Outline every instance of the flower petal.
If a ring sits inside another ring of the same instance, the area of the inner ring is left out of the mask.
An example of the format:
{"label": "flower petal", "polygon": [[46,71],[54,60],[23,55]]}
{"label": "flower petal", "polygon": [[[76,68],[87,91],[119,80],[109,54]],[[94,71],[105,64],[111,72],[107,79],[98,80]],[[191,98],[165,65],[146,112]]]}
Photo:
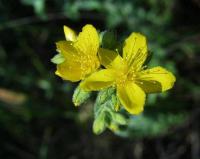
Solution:
{"label": "flower petal", "polygon": [[125,44],[123,50],[123,57],[127,62],[130,68],[131,69],[137,71],[139,70],[144,63],[147,57],[147,46],[146,37],[139,33],[133,33],[125,40]]}
{"label": "flower petal", "polygon": [[172,88],[176,79],[174,75],[170,72],[163,68],[159,66],[157,67],[153,67],[155,68],[145,70],[139,73],[137,83],[146,93],[151,93],[162,92]]}
{"label": "flower petal", "polygon": [[110,69],[105,69],[101,70],[92,74],[88,77],[80,84],[81,88],[85,90],[86,91],[93,91],[102,89],[110,86],[114,84],[116,77],[116,72],[114,70]]}
{"label": "flower petal", "polygon": [[59,76],[65,80],[69,80],[73,82],[79,81],[79,80],[83,79],[82,71],[79,64],[73,61],[70,61],[66,60],[66,61],[62,63],[57,65],[57,69],[55,73],[55,74]]}
{"label": "flower petal", "polygon": [[96,56],[97,54],[97,53],[99,46],[99,36],[97,30],[91,25],[88,24],[86,25],[82,28],[82,33],[81,31],[77,38],[77,39],[74,43],[74,47],[78,49],[78,51],[79,51],[88,56],[89,55]]}
{"label": "flower petal", "polygon": [[138,114],[142,112],[144,107],[145,99],[146,96],[144,92],[139,86],[132,82],[128,82],[123,85],[117,85],[117,94],[121,103],[128,112],[132,114]]}
{"label": "flower petal", "polygon": [[126,68],[127,66],[125,62],[121,56],[116,52],[111,50],[100,48],[98,53],[100,61],[100,62],[104,67],[118,70],[122,70]]}
{"label": "flower petal", "polygon": [[66,26],[63,26],[64,30],[65,37],[67,41],[75,41],[77,37],[76,33],[74,32],[75,31],[70,28]]}
{"label": "flower petal", "polygon": [[71,42],[67,41],[60,41],[56,43],[57,49],[60,54],[62,54],[65,59],[63,63],[58,64],[57,67],[56,75],[60,76],[61,77],[65,80],[69,80],[74,82],[83,79],[84,75],[83,73],[84,73],[82,69],[81,68],[81,62],[80,57],[76,49],[72,46]]}
{"label": "flower petal", "polygon": [[63,55],[65,59],[69,59],[71,60],[76,59],[80,57],[78,54],[77,50],[72,46],[71,42],[67,41],[60,41],[56,43],[57,48],[58,52],[62,54]]}

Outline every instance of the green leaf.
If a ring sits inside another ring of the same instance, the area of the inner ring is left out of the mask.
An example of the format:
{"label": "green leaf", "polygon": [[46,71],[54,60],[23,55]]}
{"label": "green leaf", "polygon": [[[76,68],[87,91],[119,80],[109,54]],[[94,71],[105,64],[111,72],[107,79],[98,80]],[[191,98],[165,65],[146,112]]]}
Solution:
{"label": "green leaf", "polygon": [[95,120],[93,125],[93,129],[94,133],[99,134],[103,132],[106,128],[106,127],[113,131],[117,131],[120,125],[126,125],[127,123],[127,121],[125,117],[121,114],[115,111],[115,107],[116,103],[119,104],[118,102],[119,102],[116,96],[116,92],[114,87],[109,87],[111,88],[105,89],[99,92],[97,97],[94,109]]}
{"label": "green leaf", "polygon": [[127,123],[127,122],[126,118],[122,115],[118,113],[113,113],[112,116],[112,121],[120,125],[126,125]]}
{"label": "green leaf", "polygon": [[116,94],[116,93],[112,95],[112,100],[111,98],[112,102],[113,108],[116,112],[117,111],[120,109],[120,104],[121,104]]}
{"label": "green leaf", "polygon": [[103,112],[99,114],[94,121],[93,126],[93,132],[98,135],[99,134],[100,134],[106,129],[105,116],[106,116],[105,112]]}
{"label": "green leaf", "polygon": [[111,88],[105,89],[103,90],[99,92],[99,93],[96,100],[95,105],[101,105],[105,103],[106,103],[106,101],[110,100],[112,95],[115,91],[115,88],[113,87],[109,87]]}
{"label": "green leaf", "polygon": [[75,106],[79,106],[88,100],[91,95],[91,92],[87,91],[84,91],[84,90],[79,87],[81,86],[78,86],[75,90],[73,95],[73,99],[72,99]]}

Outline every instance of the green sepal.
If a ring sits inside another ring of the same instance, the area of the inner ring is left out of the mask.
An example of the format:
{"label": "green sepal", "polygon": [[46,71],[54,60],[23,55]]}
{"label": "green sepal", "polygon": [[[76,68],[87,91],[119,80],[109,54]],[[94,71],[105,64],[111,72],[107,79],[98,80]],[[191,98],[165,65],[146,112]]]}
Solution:
{"label": "green sepal", "polygon": [[55,55],[51,60],[52,63],[56,64],[60,64],[64,62],[65,60],[64,56],[61,54],[59,53]]}
{"label": "green sepal", "polygon": [[81,86],[77,86],[77,87],[74,92],[73,97],[72,99],[75,106],[79,106],[88,100],[91,95],[91,92],[89,91],[84,91],[84,90],[79,87]]}
{"label": "green sepal", "polygon": [[145,66],[151,61],[153,54],[153,52],[149,51],[148,50],[148,54],[146,59],[143,65]]}
{"label": "green sepal", "polygon": [[117,39],[116,33],[113,31],[103,31],[102,33],[101,31],[100,38],[101,44],[103,48],[112,49],[116,49],[118,44]]}

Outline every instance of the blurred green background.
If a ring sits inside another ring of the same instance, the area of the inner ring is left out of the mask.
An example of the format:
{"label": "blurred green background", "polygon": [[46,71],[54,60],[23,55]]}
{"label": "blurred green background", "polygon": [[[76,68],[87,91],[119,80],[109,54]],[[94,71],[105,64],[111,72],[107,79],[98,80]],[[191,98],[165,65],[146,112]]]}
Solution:
{"label": "blurred green background", "polygon": [[[5,159],[82,159],[86,158],[99,159],[141,159],[145,158],[152,159],[200,159],[200,109],[199,105],[200,99],[200,10],[200,0],[114,0],[9,0],[0,0],[0,120],[0,158]],[[56,54],[55,41],[64,40],[63,25],[68,25],[78,32],[86,23],[90,23],[100,30],[115,29],[118,39],[121,41],[133,31],[141,32],[147,36],[150,50],[154,54],[149,66],[160,65],[167,68],[175,74],[177,79],[174,89],[164,94],[149,95],[147,101],[144,113],[137,117],[130,118],[128,127],[124,128],[121,132],[114,134],[109,130],[98,136],[92,134],[93,110],[94,99],[89,101],[77,109],[73,105],[71,99],[74,88],[78,84],[64,81],[54,75],[55,67],[49,60]]]}

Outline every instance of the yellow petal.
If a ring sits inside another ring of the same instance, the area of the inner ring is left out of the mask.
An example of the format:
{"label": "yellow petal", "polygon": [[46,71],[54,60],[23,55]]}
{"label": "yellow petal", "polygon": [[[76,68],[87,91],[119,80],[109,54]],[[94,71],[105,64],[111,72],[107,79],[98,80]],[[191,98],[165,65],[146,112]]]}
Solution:
{"label": "yellow petal", "polygon": [[130,68],[131,69],[137,71],[139,70],[144,63],[146,59],[147,55],[147,44],[145,36],[139,33],[133,33],[125,40],[125,44],[123,48],[123,57],[127,62]]}
{"label": "yellow petal", "polygon": [[159,66],[157,67],[153,67],[155,68],[145,70],[139,73],[137,83],[146,93],[151,93],[162,92],[172,88],[176,79],[174,75],[170,72],[163,68]]}
{"label": "yellow petal", "polygon": [[60,41],[56,43],[57,48],[58,52],[62,54],[63,55],[65,59],[69,59],[73,60],[73,59],[81,57],[78,55],[78,54],[77,50],[73,47],[71,42],[67,41]]}
{"label": "yellow petal", "polygon": [[122,70],[127,68],[127,66],[125,62],[121,56],[116,52],[111,50],[100,48],[98,53],[99,55],[100,62],[104,67],[118,70]]}
{"label": "yellow petal", "polygon": [[146,97],[144,92],[139,86],[132,82],[128,82],[123,85],[117,85],[117,94],[121,103],[128,112],[132,114],[138,114],[142,112],[143,110],[144,105],[145,101],[145,97]]}
{"label": "yellow petal", "polygon": [[110,69],[104,69],[102,70],[101,70],[92,74],[88,77],[80,84],[81,88],[85,90],[86,91],[93,91],[98,90],[109,87],[110,86],[114,84],[116,76],[116,72],[114,70]]}
{"label": "yellow petal", "polygon": [[96,56],[97,54],[97,53],[99,46],[99,36],[97,30],[91,25],[88,24],[86,25],[82,28],[82,32],[78,35],[77,39],[74,43],[74,47],[78,49],[78,51],[79,51],[88,56],[88,55],[91,56]]}
{"label": "yellow petal", "polygon": [[57,65],[57,69],[55,73],[55,74],[59,76],[65,80],[69,80],[73,82],[79,81],[79,80],[83,79],[82,71],[79,64],[74,61],[70,61],[66,60],[66,61],[62,63]]}
{"label": "yellow petal", "polygon": [[74,32],[75,31],[70,28],[66,26],[62,27],[64,28],[64,32],[66,40],[69,41],[75,41],[77,37],[76,33]]}
{"label": "yellow petal", "polygon": [[73,82],[78,81],[82,79],[83,79],[84,75],[85,75],[82,69],[81,68],[81,62],[80,57],[76,49],[72,46],[71,42],[67,41],[60,41],[56,43],[57,48],[58,52],[62,54],[64,56],[65,60],[63,63],[57,65],[57,69],[56,74],[65,80],[69,80]]}

